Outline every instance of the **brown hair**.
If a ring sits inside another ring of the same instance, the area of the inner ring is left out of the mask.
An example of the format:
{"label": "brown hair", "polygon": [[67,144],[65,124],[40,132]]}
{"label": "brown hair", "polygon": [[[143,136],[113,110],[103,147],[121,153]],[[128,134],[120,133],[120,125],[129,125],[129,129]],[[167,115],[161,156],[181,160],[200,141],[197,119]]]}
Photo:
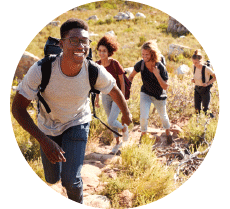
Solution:
{"label": "brown hair", "polygon": [[193,53],[192,59],[196,59],[201,60],[203,59],[203,57],[201,53],[201,50],[197,49],[196,51],[195,49],[194,55]]}
{"label": "brown hair", "polygon": [[99,41],[97,45],[97,51],[100,45],[102,45],[106,47],[108,51],[108,55],[109,57],[113,55],[115,51],[116,52],[118,49],[119,45],[115,37],[111,35],[106,35],[102,37]]}
{"label": "brown hair", "polygon": [[161,53],[158,48],[157,44],[155,40],[150,40],[146,42],[142,45],[141,50],[149,50],[151,54],[151,58],[154,63],[155,61],[155,63],[160,61],[161,59]]}

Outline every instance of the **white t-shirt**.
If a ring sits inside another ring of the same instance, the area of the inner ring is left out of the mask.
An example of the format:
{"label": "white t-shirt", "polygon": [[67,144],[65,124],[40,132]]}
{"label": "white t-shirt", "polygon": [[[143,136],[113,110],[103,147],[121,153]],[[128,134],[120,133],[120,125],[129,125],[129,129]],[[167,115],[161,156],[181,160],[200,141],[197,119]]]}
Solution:
{"label": "white t-shirt", "polygon": [[[52,64],[52,71],[51,75],[50,80],[45,90],[42,94],[43,97],[49,106],[51,111],[48,115],[42,103],[40,106],[40,112],[38,115],[38,125],[39,129],[47,135],[56,136],[61,134],[70,127],[77,125],[83,124],[91,121],[91,117],[90,102],[88,95],[91,88],[89,83],[88,70],[84,64],[79,74],[73,77],[69,77],[64,74],[61,70],[60,63],[60,57],[59,55]],[[41,82],[41,67],[36,62],[29,70],[25,76],[22,82],[19,84],[18,89],[19,93],[29,100],[37,100],[37,96],[38,88]],[[104,94],[108,94],[112,89],[116,83],[115,79],[112,76],[103,66],[99,65],[98,77],[95,85],[95,89],[99,90]]]}
{"label": "white t-shirt", "polygon": [[[202,77],[202,67],[201,69],[197,68],[196,67],[195,73],[193,79],[194,77],[195,85],[200,86],[204,85],[203,84]],[[205,83],[207,83],[209,81],[210,77],[210,75],[214,74],[213,70],[209,67],[206,66],[205,71]]]}

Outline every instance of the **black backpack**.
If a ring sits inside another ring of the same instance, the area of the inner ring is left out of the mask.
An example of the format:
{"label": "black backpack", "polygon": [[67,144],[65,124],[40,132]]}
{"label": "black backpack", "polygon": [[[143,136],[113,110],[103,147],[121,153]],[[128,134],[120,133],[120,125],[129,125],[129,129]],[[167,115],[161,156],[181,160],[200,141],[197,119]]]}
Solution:
{"label": "black backpack", "polygon": [[[205,83],[205,72],[206,66],[210,67],[211,65],[210,61],[208,59],[206,62],[202,67],[202,82]],[[196,68],[194,65],[194,75],[195,73]],[[208,80],[210,80],[214,77],[210,75],[210,79]],[[213,85],[214,84],[210,84],[209,87],[212,87]]]}
{"label": "black backpack", "polygon": [[[49,82],[51,74],[52,66],[52,64],[60,54],[62,50],[59,46],[59,39],[51,37],[48,37],[48,39],[45,45],[44,50],[45,57],[39,61],[38,60],[38,65],[41,66],[41,70],[42,76],[41,83],[38,88],[38,94],[37,92],[38,100],[38,112],[39,110],[39,101],[42,103],[48,113],[52,112],[51,111],[51,110],[46,102],[42,96],[41,92],[44,92]],[[88,64],[89,84],[90,82],[91,89],[89,93],[89,97],[91,94],[91,100],[93,108],[93,116],[98,119],[100,120],[100,122],[113,132],[118,135],[123,136],[113,130],[109,127],[96,116],[95,106],[94,101],[95,103],[96,94],[98,94],[101,92],[94,88],[98,75],[98,67],[95,62],[92,61],[92,51],[90,47],[89,53],[86,59],[86,61]]]}

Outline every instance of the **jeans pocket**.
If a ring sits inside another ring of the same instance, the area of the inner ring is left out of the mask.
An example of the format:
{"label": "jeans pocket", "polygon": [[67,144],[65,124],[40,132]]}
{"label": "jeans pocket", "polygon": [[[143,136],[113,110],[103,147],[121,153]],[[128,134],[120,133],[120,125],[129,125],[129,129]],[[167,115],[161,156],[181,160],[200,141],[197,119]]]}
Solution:
{"label": "jeans pocket", "polygon": [[84,123],[86,124],[83,124],[71,127],[68,129],[67,129],[65,133],[66,137],[68,137],[69,140],[76,140],[83,141],[87,141],[89,132],[89,123]]}

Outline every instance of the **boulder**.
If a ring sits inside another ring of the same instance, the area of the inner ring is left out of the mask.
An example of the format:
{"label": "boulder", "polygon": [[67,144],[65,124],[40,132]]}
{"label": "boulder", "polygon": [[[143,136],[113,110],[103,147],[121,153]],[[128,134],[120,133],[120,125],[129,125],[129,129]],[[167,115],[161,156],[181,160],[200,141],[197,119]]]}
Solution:
{"label": "boulder", "polygon": [[190,70],[189,66],[188,66],[184,64],[180,66],[179,66],[176,71],[178,75],[182,75],[180,74],[184,75],[182,74],[187,74]]}
{"label": "boulder", "polygon": [[125,12],[127,13],[121,12],[119,12],[115,17],[114,15],[114,19],[119,20],[130,20],[135,18],[133,14],[130,12]]}
{"label": "boulder", "polygon": [[146,17],[143,13],[137,12],[139,13],[136,13],[135,17],[136,15],[136,18],[146,18]]}
{"label": "boulder", "polygon": [[182,54],[187,51],[192,51],[192,49],[188,47],[182,45],[174,44],[170,44],[169,49],[168,56],[175,55],[173,56],[177,56],[181,54]]}
{"label": "boulder", "polygon": [[113,31],[109,31],[104,34],[107,35],[115,36],[115,32]]}
{"label": "boulder", "polygon": [[128,68],[124,68],[125,72],[129,74],[131,74],[134,69],[134,67],[130,67]]}
{"label": "boulder", "polygon": [[167,32],[182,34],[186,34],[190,32],[187,28],[182,25],[182,24],[172,17],[169,17]]}
{"label": "boulder", "polygon": [[19,81],[23,79],[23,77],[27,72],[32,65],[39,60],[40,60],[39,58],[30,53],[26,51],[25,51],[22,56],[17,67],[14,77],[14,79],[17,77]]}
{"label": "boulder", "polygon": [[60,25],[60,21],[51,21],[51,22],[46,25],[48,26],[49,25],[57,27]]}
{"label": "boulder", "polygon": [[94,16],[91,16],[85,20],[98,20],[98,17],[96,15],[92,15]]}
{"label": "boulder", "polygon": [[132,201],[134,197],[134,194],[132,193],[128,190],[124,190],[120,195],[119,193],[119,203],[121,207],[128,208],[132,208]]}
{"label": "boulder", "polygon": [[111,207],[109,199],[105,196],[99,195],[90,195],[85,197],[84,198],[84,205],[91,206],[91,207],[100,208],[109,209]]}

